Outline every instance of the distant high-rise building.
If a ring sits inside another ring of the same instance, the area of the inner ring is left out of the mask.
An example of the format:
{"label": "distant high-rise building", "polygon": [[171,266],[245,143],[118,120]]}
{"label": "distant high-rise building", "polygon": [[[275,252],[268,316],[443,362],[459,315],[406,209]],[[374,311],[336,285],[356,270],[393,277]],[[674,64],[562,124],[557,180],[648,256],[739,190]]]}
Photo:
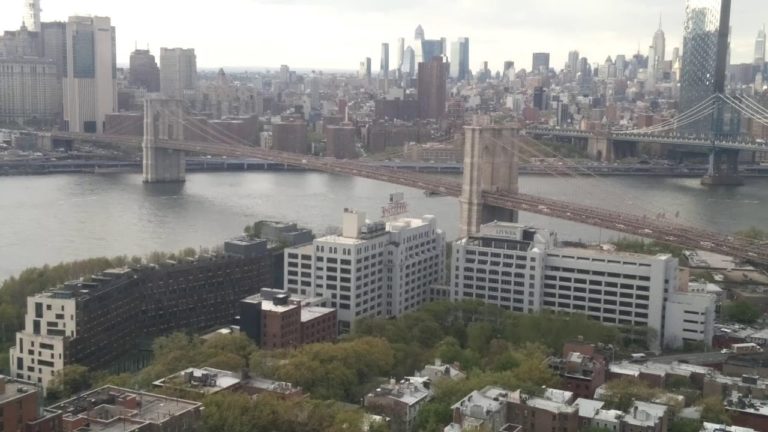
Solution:
{"label": "distant high-rise building", "polygon": [[626,66],[626,56],[624,55],[617,55],[616,58],[615,63],[617,78],[624,78],[625,76]]}
{"label": "distant high-rise building", "polygon": [[360,64],[359,77],[362,79],[370,80],[371,78],[371,59],[370,57],[366,57]]}
{"label": "distant high-rise building", "polygon": [[134,86],[143,88],[150,92],[160,92],[160,70],[156,62],[155,57],[151,54],[149,50],[141,50],[137,49],[131,53],[129,65],[129,83]]}
{"label": "distant high-rise building", "polygon": [[67,69],[67,54],[66,31],[66,22],[43,22],[41,25],[40,35],[42,51],[42,57],[53,61],[56,65],[58,74],[60,78],[65,76]]}
{"label": "distant high-rise building", "polygon": [[397,42],[396,61],[396,66],[395,70],[399,72],[401,68],[403,63],[403,59],[405,48],[405,39],[403,38],[398,38]]}
{"label": "distant high-rise building", "polygon": [[425,33],[421,25],[418,25],[415,31],[414,36],[414,40],[412,46],[414,52],[416,65],[424,60],[423,46],[423,42],[425,38]]}
{"label": "distant high-rise building", "polygon": [[422,51],[423,59],[422,61],[426,62],[431,61],[432,58],[440,56],[447,54],[443,52],[443,41],[439,39],[434,40],[422,40]]}
{"label": "distant high-rise building", "polygon": [[660,17],[659,22],[659,27],[655,33],[653,39],[652,45],[654,48],[656,59],[656,64],[658,65],[662,64],[666,59],[666,43],[665,34],[662,28],[662,22]]}
{"label": "distant high-rise building", "polygon": [[172,98],[182,99],[185,93],[195,89],[197,85],[197,70],[196,57],[194,49],[174,48],[161,48],[160,59],[160,90],[164,96]]}
{"label": "distant high-rise building", "polygon": [[403,63],[401,67],[401,72],[404,78],[411,78],[416,73],[416,69],[415,50],[410,46],[405,49]]}
{"label": "distant high-rise building", "polygon": [[23,23],[26,28],[30,31],[38,32],[41,28],[41,15],[40,0],[24,0],[24,12]]}
{"label": "distant high-rise building", "polygon": [[6,59],[0,58],[0,123],[15,123],[22,124],[34,118],[39,124],[52,125],[60,119],[62,108],[61,81],[54,61],[35,58],[26,58]]}
{"label": "distant high-rise building", "polygon": [[421,25],[418,25],[415,31],[414,35],[414,39],[417,40],[424,40],[425,38],[425,33]]}
{"label": "distant high-rise building", "polygon": [[568,67],[569,71],[574,79],[578,72],[578,63],[580,56],[579,51],[574,50],[569,52],[568,57]]}
{"label": "distant high-rise building", "polygon": [[389,43],[382,43],[381,48],[380,71],[380,79],[383,80],[383,89],[386,93],[389,88]]}
{"label": "distant high-rise building", "polygon": [[69,18],[66,27],[66,41],[67,63],[63,81],[63,111],[66,130],[73,132],[103,133],[106,115],[117,111],[115,30],[109,17],[88,17],[74,16]]}
{"label": "distant high-rise building", "polygon": [[[291,78],[291,73],[290,69],[288,65],[281,65],[279,74],[280,80],[281,81],[285,83],[289,83]],[[370,77],[370,66],[368,69],[369,75]],[[369,58],[369,62],[370,64],[370,60]]]}
{"label": "distant high-rise building", "polygon": [[418,88],[419,112],[421,119],[439,119],[445,114],[447,94],[447,80],[449,73],[448,63],[444,62],[442,57],[433,57],[430,61],[419,63],[418,70]]}
{"label": "distant high-rise building", "polygon": [[548,73],[550,66],[550,53],[533,53],[532,58],[532,73],[540,73],[544,74]]}
{"label": "distant high-rise building", "polygon": [[458,81],[462,81],[469,78],[469,38],[460,38],[453,42],[451,47],[450,68],[451,71],[450,76]]}
{"label": "distant high-rise building", "polygon": [[[682,61],[680,99],[680,111],[683,113],[697,107],[712,95],[724,92],[728,51],[729,29],[731,0],[687,0]],[[684,131],[702,134],[728,134],[733,132],[733,123],[724,124],[725,115],[722,108],[712,116],[705,116],[682,127]],[[728,115],[729,119],[736,117]]]}
{"label": "distant high-rise building", "polygon": [[762,68],[764,66],[766,59],[766,32],[764,26],[758,33],[755,43],[754,64]]}
{"label": "distant high-rise building", "polygon": [[382,43],[381,46],[380,69],[380,77],[384,78],[388,77],[389,71],[389,43]]}

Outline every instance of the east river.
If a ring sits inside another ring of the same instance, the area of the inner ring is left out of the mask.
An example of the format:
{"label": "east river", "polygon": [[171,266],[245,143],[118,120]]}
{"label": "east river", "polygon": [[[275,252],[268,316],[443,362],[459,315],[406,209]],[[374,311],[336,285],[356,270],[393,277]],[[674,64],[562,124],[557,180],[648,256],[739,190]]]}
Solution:
{"label": "east river", "polygon": [[[153,250],[174,251],[186,247],[214,246],[240,233],[246,224],[263,219],[296,222],[321,234],[330,226],[340,226],[342,209],[348,207],[366,211],[370,218],[378,218],[391,192],[404,192],[412,216],[434,214],[450,240],[458,235],[459,201],[448,197],[427,198],[421,191],[365,179],[311,172],[222,172],[188,174],[186,184],[145,185],[138,174],[29,176],[25,177],[0,177],[0,281],[28,267],[96,256],[145,255]],[[768,229],[768,178],[748,178],[746,187],[702,188],[697,178],[632,177],[570,178],[523,176],[520,180],[521,191],[556,198],[674,220],[726,232],[730,232],[752,226]],[[555,230],[561,240],[601,241],[614,237],[617,233],[531,214],[521,214],[521,222]]]}

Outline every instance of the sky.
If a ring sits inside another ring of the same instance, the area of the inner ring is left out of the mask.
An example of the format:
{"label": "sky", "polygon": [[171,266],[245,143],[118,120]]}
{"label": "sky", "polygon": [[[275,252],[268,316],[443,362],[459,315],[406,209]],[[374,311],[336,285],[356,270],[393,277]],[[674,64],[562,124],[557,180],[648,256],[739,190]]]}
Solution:
{"label": "sky", "polygon": [[[371,57],[374,69],[378,68],[381,42],[389,42],[393,51],[398,37],[404,37],[408,46],[417,25],[422,24],[428,39],[470,37],[470,67],[477,71],[485,59],[492,70],[501,69],[504,60],[514,60],[517,68],[531,69],[531,52],[551,52],[551,66],[561,69],[569,51],[575,49],[592,62],[602,63],[608,55],[647,53],[661,16],[667,40],[667,58],[673,47],[681,45],[685,0],[304,0],[42,0],[42,21],[64,20],[71,15],[92,15],[109,16],[117,30],[118,64],[127,64],[130,52],[136,47],[149,48],[157,55],[160,47],[183,47],[196,49],[198,66],[204,68],[225,67],[232,70],[244,67],[260,67],[275,69],[284,63],[295,69],[356,70],[362,58]],[[732,63],[752,62],[756,32],[768,19],[764,0],[734,0],[732,11]],[[21,24],[24,0],[0,0],[0,30],[17,29]],[[390,52],[390,63],[394,62],[395,54]]]}

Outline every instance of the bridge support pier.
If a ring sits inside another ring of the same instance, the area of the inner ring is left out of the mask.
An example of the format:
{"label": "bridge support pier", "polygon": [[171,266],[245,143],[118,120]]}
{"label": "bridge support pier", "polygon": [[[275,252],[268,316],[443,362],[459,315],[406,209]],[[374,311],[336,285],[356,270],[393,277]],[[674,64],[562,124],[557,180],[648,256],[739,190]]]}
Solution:
{"label": "bridge support pier", "polygon": [[739,150],[720,150],[714,149],[710,152],[709,159],[709,167],[707,175],[701,179],[701,184],[709,186],[739,186],[744,185],[744,180],[738,174],[738,168]]}
{"label": "bridge support pier", "polygon": [[184,151],[174,150],[158,147],[158,140],[183,140],[183,112],[181,100],[147,97],[144,102],[144,134],[142,146],[143,150],[143,180],[146,183],[177,182],[185,182],[186,163]]}
{"label": "bridge support pier", "polygon": [[481,225],[494,221],[517,222],[518,217],[517,211],[488,205],[483,202],[483,191],[518,193],[518,169],[516,137],[520,130],[507,126],[491,126],[487,117],[477,116],[473,121],[473,126],[465,126],[465,152],[462,194],[460,198],[461,214],[461,236],[465,237],[479,232]]}
{"label": "bridge support pier", "polygon": [[598,161],[609,162],[614,162],[614,153],[613,142],[607,135],[601,134],[593,134],[589,136],[587,150],[589,156]]}

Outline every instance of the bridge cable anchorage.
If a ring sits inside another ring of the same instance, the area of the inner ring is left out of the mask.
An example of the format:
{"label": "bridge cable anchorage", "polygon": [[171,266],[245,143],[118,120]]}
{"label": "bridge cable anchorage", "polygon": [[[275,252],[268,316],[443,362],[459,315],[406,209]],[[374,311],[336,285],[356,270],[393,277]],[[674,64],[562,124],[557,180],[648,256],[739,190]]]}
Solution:
{"label": "bridge cable anchorage", "polygon": [[646,133],[651,133],[656,131],[669,130],[670,128],[677,127],[677,124],[683,121],[687,120],[691,117],[700,115],[702,109],[708,110],[714,108],[711,103],[716,97],[716,95],[710,95],[710,96],[695,106],[678,116],[667,120],[659,124],[645,128],[640,129],[622,130],[612,131],[612,133],[619,134]]}

